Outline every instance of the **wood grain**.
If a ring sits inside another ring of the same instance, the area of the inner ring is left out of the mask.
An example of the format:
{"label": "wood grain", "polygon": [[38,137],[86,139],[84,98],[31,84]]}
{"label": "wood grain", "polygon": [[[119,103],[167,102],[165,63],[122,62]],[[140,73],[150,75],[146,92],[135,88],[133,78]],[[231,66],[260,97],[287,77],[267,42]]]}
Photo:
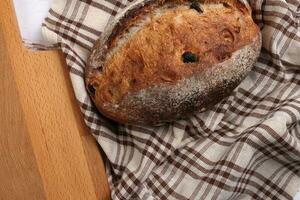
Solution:
{"label": "wood grain", "polygon": [[1,111],[0,118],[0,181],[0,199],[19,199],[20,195],[25,199],[109,199],[109,191],[103,165],[97,145],[87,129],[84,123],[75,98],[66,68],[63,55],[57,51],[37,52],[28,51],[23,47],[19,36],[11,0],[1,0],[0,5],[1,9],[0,16],[0,107]]}
{"label": "wood grain", "polygon": [[[5,56],[4,48],[0,47],[0,92],[1,96],[0,101],[0,164],[0,199],[8,199],[12,200],[17,199],[22,199],[23,196],[28,197],[32,196],[35,199],[45,199],[45,193],[41,184],[41,179],[29,137],[28,138],[28,133],[24,118],[15,83],[12,77],[12,72],[9,66],[8,60]],[[3,36],[1,31],[0,34],[0,44],[3,44]]]}

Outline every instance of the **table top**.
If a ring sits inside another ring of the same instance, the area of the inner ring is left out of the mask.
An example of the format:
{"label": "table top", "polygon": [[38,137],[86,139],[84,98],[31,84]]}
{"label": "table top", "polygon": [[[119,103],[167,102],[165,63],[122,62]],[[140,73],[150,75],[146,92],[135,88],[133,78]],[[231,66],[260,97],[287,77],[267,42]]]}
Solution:
{"label": "table top", "polygon": [[46,51],[34,52],[23,47],[19,34],[11,0],[1,0],[0,5],[1,9],[0,18],[0,112],[0,199],[109,199],[109,190],[103,164],[98,146],[84,123],[73,92],[63,54],[57,51]]}

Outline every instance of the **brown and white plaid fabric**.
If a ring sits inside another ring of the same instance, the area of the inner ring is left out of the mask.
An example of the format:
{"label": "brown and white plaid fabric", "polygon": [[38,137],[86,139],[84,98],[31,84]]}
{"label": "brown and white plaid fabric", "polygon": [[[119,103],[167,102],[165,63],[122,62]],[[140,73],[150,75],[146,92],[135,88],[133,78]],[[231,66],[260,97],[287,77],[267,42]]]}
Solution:
{"label": "brown and white plaid fabric", "polygon": [[22,42],[24,46],[25,47],[30,50],[35,51],[42,51],[46,50],[57,49],[58,46],[50,44],[36,43],[22,39]]}
{"label": "brown and white plaid fabric", "polygon": [[249,0],[253,13],[254,18],[261,28],[263,36],[263,48],[258,61],[249,75],[232,94],[210,110],[202,113],[198,113],[185,120],[178,121],[158,127],[144,126],[136,126],[117,124],[105,118],[97,112],[84,87],[84,70],[87,58],[95,41],[101,34],[106,24],[123,8],[130,2],[126,0],[55,0],[43,25],[43,32],[46,38],[55,44],[60,46],[66,57],[75,94],[78,101],[86,123],[97,140],[106,156],[106,168],[113,199],[248,199],[292,199],[300,187],[300,50],[300,33],[299,29],[300,9],[300,0]]}

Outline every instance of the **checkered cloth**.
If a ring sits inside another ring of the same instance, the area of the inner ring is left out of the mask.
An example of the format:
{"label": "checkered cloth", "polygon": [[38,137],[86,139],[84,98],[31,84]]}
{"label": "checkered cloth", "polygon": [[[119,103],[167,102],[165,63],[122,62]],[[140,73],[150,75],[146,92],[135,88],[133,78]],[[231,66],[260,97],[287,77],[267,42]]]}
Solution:
{"label": "checkered cloth", "polygon": [[203,113],[198,113],[185,120],[178,121],[158,127],[123,125],[110,121],[98,113],[87,93],[84,84],[84,70],[87,58],[95,41],[101,34],[106,24],[123,8],[130,2],[123,0],[55,0],[43,25],[43,32],[46,38],[60,47],[65,54],[75,94],[87,125],[105,153],[106,169],[113,199],[262,199],[292,199],[300,185],[300,41],[299,23],[300,13],[300,0],[249,0],[255,21],[261,28],[263,36],[263,46],[261,54],[251,73],[234,91],[231,96],[225,99],[210,110]]}

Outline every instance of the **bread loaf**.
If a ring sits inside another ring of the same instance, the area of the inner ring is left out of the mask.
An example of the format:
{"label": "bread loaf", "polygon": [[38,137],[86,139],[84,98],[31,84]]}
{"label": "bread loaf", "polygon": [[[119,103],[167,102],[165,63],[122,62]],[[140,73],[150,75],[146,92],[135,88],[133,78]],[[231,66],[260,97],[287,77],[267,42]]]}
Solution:
{"label": "bread loaf", "polygon": [[109,24],[95,45],[88,60],[86,72],[86,85],[92,99],[99,110],[105,116],[121,123],[138,124],[156,124],[181,119],[195,112],[209,107],[217,103],[230,94],[247,75],[259,54],[261,46],[261,35],[259,29],[252,19],[250,8],[237,0],[209,1],[196,0],[192,1],[182,0],[137,0],[126,8],[115,17],[114,21]]}

